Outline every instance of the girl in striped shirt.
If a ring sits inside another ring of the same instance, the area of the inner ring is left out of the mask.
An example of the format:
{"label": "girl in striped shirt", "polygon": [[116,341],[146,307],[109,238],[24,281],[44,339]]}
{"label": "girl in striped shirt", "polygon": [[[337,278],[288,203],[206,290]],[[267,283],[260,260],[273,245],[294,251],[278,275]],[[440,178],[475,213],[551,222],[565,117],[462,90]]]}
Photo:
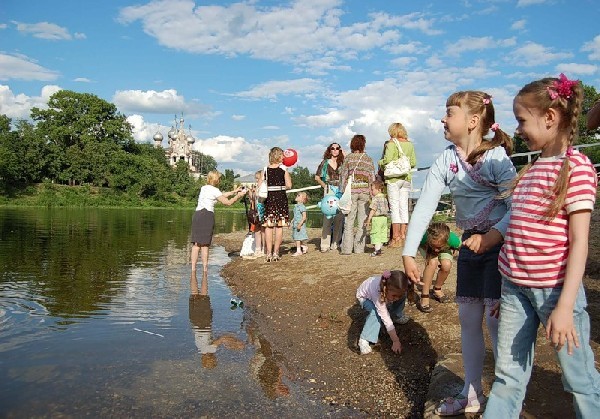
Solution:
{"label": "girl in striped shirt", "polygon": [[595,418],[600,410],[600,375],[594,366],[594,354],[589,344],[590,324],[582,282],[588,250],[588,239],[591,214],[595,202],[597,183],[596,173],[588,158],[571,147],[577,135],[578,121],[582,106],[583,90],[579,81],[568,80],[562,73],[559,78],[545,78],[528,84],[520,90],[513,102],[513,109],[518,125],[516,132],[525,142],[530,150],[541,152],[537,159],[523,168],[515,180],[509,224],[499,258],[499,269],[503,278],[500,305],[500,319],[494,382],[484,414],[484,418],[519,418],[533,362],[536,334],[540,322],[544,325],[547,338],[554,347],[562,369],[564,389],[573,394],[576,417]]}

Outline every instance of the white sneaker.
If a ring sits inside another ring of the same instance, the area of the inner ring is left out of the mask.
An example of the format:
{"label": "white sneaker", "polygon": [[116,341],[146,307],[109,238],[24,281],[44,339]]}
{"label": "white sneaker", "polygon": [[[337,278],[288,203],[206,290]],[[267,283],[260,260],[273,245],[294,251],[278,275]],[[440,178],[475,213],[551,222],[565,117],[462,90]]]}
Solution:
{"label": "white sneaker", "polygon": [[358,344],[360,351],[361,355],[363,355],[368,354],[372,352],[372,349],[369,343],[369,342],[364,339],[360,338],[358,342]]}
{"label": "white sneaker", "polygon": [[401,317],[397,317],[393,319],[393,322],[396,324],[403,325],[407,323],[410,319],[411,318],[407,315],[403,313]]}

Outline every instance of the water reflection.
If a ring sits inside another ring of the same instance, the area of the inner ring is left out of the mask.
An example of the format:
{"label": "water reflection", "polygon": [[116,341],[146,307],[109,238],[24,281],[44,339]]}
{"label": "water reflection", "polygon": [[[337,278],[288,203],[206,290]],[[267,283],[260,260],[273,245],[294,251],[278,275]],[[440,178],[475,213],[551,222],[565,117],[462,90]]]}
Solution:
{"label": "water reflection", "polygon": [[[223,248],[211,248],[211,265],[206,277],[190,278],[189,253],[189,234],[192,211],[163,211],[72,209],[49,210],[37,209],[0,209],[0,417],[79,416],[158,417],[244,414],[254,416],[295,415],[299,412],[310,412],[310,416],[321,416],[323,412],[286,379],[278,364],[280,360],[246,317],[247,308],[231,310],[230,300],[235,297],[219,275],[221,267],[230,260]],[[242,224],[233,220],[239,215],[230,215],[230,227]]]}

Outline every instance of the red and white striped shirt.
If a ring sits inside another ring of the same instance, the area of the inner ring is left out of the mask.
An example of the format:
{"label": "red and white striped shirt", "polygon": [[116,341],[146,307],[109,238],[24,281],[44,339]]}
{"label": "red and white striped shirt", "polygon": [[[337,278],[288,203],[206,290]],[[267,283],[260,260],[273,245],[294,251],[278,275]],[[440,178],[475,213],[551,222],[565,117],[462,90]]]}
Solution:
{"label": "red and white striped shirt", "polygon": [[570,169],[566,199],[563,206],[554,219],[544,218],[544,214],[555,196],[549,195],[556,181],[564,159],[564,155],[546,158],[539,158],[520,180],[514,191],[509,224],[502,249],[499,256],[499,271],[517,285],[535,288],[551,288],[561,284],[564,280],[569,249],[568,224],[568,217],[571,212],[583,210],[593,210],[596,196],[597,180],[596,172],[588,157],[574,150],[570,160]]}

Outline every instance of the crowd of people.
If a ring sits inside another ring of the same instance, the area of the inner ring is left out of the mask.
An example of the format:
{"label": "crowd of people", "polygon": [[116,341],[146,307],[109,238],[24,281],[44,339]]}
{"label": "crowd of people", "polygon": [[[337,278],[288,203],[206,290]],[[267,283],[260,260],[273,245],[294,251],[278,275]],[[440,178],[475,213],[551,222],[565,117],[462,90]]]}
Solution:
{"label": "crowd of people", "polygon": [[[392,270],[366,279],[356,290],[357,301],[368,314],[357,344],[360,354],[368,354],[378,340],[381,326],[388,332],[395,354],[403,348],[395,325],[409,321],[403,310],[407,299],[415,301],[418,309],[425,313],[431,312],[430,299],[448,302],[442,288],[456,256],[457,271],[456,302],[458,306],[465,385],[459,393],[441,400],[434,413],[443,417],[466,413],[483,413],[485,418],[519,418],[533,363],[536,333],[541,322],[562,366],[564,389],[572,394],[577,417],[592,418],[600,411],[600,380],[589,341],[590,325],[582,279],[587,255],[589,227],[597,189],[597,171],[586,156],[573,148],[583,101],[582,83],[561,76],[531,81],[519,91],[512,104],[517,126],[516,133],[537,156],[517,173],[511,160],[512,138],[497,124],[492,96],[482,91],[459,91],[449,96],[442,121],[445,139],[450,143],[431,165],[410,220],[408,206],[412,169],[416,167],[415,149],[402,123],[391,123],[378,167],[365,151],[366,137],[355,134],[350,141],[350,152],[345,155],[339,142],[328,145],[314,177],[326,195],[341,196],[350,189],[350,210],[323,219],[320,252],[339,250],[341,255],[364,253],[368,235],[373,248],[372,257],[380,256],[384,245],[401,248],[402,270]],[[290,222],[286,191],[292,187],[289,172],[281,167],[283,151],[275,146],[269,153],[269,165],[257,174],[257,192],[264,181],[269,193],[260,203],[258,191],[253,197],[263,208],[256,253],[268,262],[279,262],[283,230]],[[239,189],[221,195],[217,177],[201,190],[192,230],[192,267],[194,273],[200,248],[205,269],[212,228],[210,213],[216,200],[229,205],[246,193]],[[306,193],[298,193],[292,219],[292,235],[298,257],[306,254]],[[440,199],[447,187],[455,201],[455,226],[463,232],[460,238],[445,224],[431,221]],[[487,328],[495,361],[495,380],[488,396],[483,395],[482,380],[485,348],[483,323]],[[588,129],[599,127],[600,102],[588,114]],[[416,261],[418,252],[425,260],[421,269]],[[422,289],[417,299],[414,287]]]}

